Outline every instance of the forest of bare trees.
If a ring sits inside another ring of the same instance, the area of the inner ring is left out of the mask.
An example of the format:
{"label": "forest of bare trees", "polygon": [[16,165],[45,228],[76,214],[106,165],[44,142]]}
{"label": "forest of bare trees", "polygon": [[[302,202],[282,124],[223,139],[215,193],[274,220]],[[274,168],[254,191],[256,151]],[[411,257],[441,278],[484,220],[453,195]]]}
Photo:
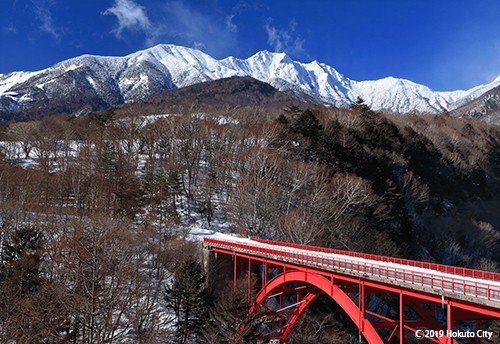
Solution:
{"label": "forest of bare trees", "polygon": [[[79,118],[58,115],[38,120],[0,123],[0,343],[232,343],[235,328],[246,316],[241,311],[241,295],[229,293],[226,299],[216,298],[205,287],[203,272],[193,253],[196,245],[188,235],[193,222],[206,229],[227,231],[240,235],[442,263],[499,272],[500,256],[500,127],[475,120],[454,118],[444,114],[435,115],[374,112],[360,100],[347,109],[316,108],[303,110],[291,105],[281,111],[254,107],[230,107],[220,108],[178,107],[170,115],[150,116],[140,111],[109,110]],[[306,315],[310,326],[294,330],[290,340],[294,343],[347,343],[353,339],[341,317],[325,313],[320,303]],[[188,277],[197,277],[188,283],[198,286],[189,297],[177,293]],[[222,327],[227,328],[221,338],[213,333]],[[245,340],[251,344],[254,340],[250,332]]]}

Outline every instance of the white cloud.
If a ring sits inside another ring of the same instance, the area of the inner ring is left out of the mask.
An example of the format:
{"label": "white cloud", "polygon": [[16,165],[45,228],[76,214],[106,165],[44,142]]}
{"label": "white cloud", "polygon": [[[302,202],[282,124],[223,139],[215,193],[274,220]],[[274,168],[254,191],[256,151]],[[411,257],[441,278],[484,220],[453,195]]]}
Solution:
{"label": "white cloud", "polygon": [[204,43],[202,42],[193,42],[193,48],[200,50],[206,49],[206,47]]}
{"label": "white cloud", "polygon": [[235,15],[233,14],[226,17],[226,26],[228,30],[232,32],[237,33],[238,31],[237,25],[235,25],[232,21]]}
{"label": "white cloud", "polygon": [[118,20],[118,26],[113,31],[119,39],[125,29],[132,31],[138,32],[142,31],[151,37],[155,32],[143,6],[138,5],[132,0],[115,0],[114,6],[102,13],[105,15],[115,15]]}
{"label": "white cloud", "polygon": [[236,36],[238,29],[233,20],[235,15],[228,15],[221,18],[198,11],[179,1],[167,2],[164,8],[164,15],[163,22],[169,24],[161,26],[159,30],[158,39],[166,40],[205,51],[206,53],[220,57],[227,57],[227,54],[237,50],[237,41]]}
{"label": "white cloud", "polygon": [[297,57],[306,58],[310,59],[310,55],[306,51],[303,46],[304,40],[299,37],[294,37],[294,32],[297,25],[294,19],[291,21],[288,29],[277,29],[273,26],[271,26],[273,20],[270,17],[265,27],[268,35],[268,44],[272,46],[275,52],[284,52],[290,55]]}
{"label": "white cloud", "polygon": [[135,33],[143,33],[145,37],[144,46],[149,47],[161,43],[174,43],[202,50],[209,54],[226,57],[228,52],[234,52],[236,45],[238,28],[233,20],[235,15],[228,15],[219,17],[198,11],[181,1],[166,1],[160,6],[156,6],[154,12],[149,17],[145,7],[140,5],[133,0],[115,0],[112,7],[108,8],[102,15],[114,15],[118,20],[113,32],[117,38],[122,38],[126,30]]}
{"label": "white cloud", "polygon": [[3,31],[7,33],[18,33],[18,32],[17,28],[12,24],[14,23],[10,23],[9,25],[3,28]]}
{"label": "white cloud", "polygon": [[51,7],[55,5],[55,0],[31,0],[32,5],[32,9],[38,18],[43,24],[39,27],[42,31],[50,34],[56,39],[58,39],[60,35],[58,29],[54,26],[51,11]]}

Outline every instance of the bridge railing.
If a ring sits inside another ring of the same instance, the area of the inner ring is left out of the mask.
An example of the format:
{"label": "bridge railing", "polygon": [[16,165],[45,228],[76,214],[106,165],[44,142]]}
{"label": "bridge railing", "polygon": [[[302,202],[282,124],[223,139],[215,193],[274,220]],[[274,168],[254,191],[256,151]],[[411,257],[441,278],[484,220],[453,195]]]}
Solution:
{"label": "bridge railing", "polygon": [[[411,270],[412,265],[407,267],[399,263],[387,262],[402,265],[397,267],[374,263],[362,262],[346,258],[335,257],[327,254],[332,252],[303,252],[310,249],[292,248],[301,250],[290,250],[292,247],[277,249],[256,245],[247,244],[237,241],[224,240],[205,238],[205,242],[239,250],[256,253],[260,253],[293,260],[299,263],[307,263],[317,265],[320,267],[328,267],[333,269],[360,273],[390,280],[398,281],[410,284],[433,288],[492,301],[500,302],[500,285],[485,281],[473,281],[465,278],[450,276],[446,276],[430,270],[425,272]],[[355,257],[357,258],[370,259],[366,257]],[[288,246],[286,245],[275,245],[278,246]]]}
{"label": "bridge railing", "polygon": [[253,238],[252,240],[262,243],[278,246],[282,246],[295,248],[305,250],[320,252],[338,254],[354,257],[384,262],[388,262],[398,264],[423,268],[465,277],[477,278],[494,281],[500,281],[500,273],[496,273],[471,269],[457,267],[425,262],[383,256],[346,251],[312,246],[273,241]]}

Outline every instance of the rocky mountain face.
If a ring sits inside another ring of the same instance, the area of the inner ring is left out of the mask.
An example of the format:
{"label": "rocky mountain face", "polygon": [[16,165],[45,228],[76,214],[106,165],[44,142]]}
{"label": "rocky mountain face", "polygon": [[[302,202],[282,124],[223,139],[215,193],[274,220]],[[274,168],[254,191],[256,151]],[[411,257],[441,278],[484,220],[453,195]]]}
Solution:
{"label": "rocky mountain face", "polygon": [[485,93],[478,98],[455,109],[450,112],[451,116],[462,117],[477,118],[482,120],[500,125],[500,85],[490,90]]}
{"label": "rocky mountain face", "polygon": [[159,91],[175,89],[208,81],[237,76],[249,76],[269,84],[280,91],[296,96],[300,96],[328,106],[346,107],[360,97],[373,109],[388,109],[400,112],[418,111],[425,112],[439,112],[453,109],[474,99],[500,84],[500,77],[490,84],[479,86],[467,91],[436,92],[425,86],[406,80],[391,77],[372,81],[352,81],[331,67],[316,61],[305,63],[293,61],[284,53],[260,52],[246,59],[230,58],[217,60],[198,50],[172,45],[159,45],[152,48],[134,53],[124,57],[106,57],[85,55],[64,61],[44,70],[35,72],[13,72],[0,75],[0,118],[7,119],[13,117],[21,118],[48,114],[52,112],[62,112],[79,115],[123,103],[128,103],[147,99]]}

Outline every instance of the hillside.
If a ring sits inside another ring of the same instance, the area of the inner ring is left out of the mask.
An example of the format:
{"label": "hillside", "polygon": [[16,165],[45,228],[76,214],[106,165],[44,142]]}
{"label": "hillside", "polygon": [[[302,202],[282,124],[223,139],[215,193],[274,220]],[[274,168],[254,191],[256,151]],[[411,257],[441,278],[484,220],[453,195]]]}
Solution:
{"label": "hillside", "polygon": [[294,92],[293,96],[279,91],[268,84],[249,77],[231,77],[197,84],[173,90],[163,91],[154,95],[140,105],[146,107],[150,105],[156,108],[163,108],[186,103],[194,103],[211,106],[209,105],[252,106],[260,106],[274,108],[278,109],[292,103],[296,104],[301,107],[305,108],[317,105],[314,99],[300,92]]}
{"label": "hillside", "polygon": [[[36,173],[37,177],[29,177],[32,183],[44,175],[51,180],[50,184],[29,187],[42,193],[31,199],[38,205],[41,199],[53,212],[95,212],[96,193],[99,189],[99,207],[102,211],[142,218],[145,211],[142,207],[148,173],[176,173],[179,185],[175,192],[186,208],[197,209],[209,225],[215,216],[224,216],[234,228],[246,228],[247,235],[282,240],[293,240],[281,226],[287,216],[306,216],[315,223],[317,232],[306,239],[311,243],[337,248],[391,255],[403,254],[408,258],[418,258],[422,252],[428,252],[429,258],[446,264],[448,245],[460,245],[472,257],[478,253],[467,239],[483,222],[497,231],[500,224],[496,215],[500,175],[500,134],[497,127],[472,120],[461,120],[445,115],[433,116],[386,115],[372,110],[360,100],[350,110],[332,109],[319,106],[306,110],[294,105],[279,111],[258,106],[234,106],[229,102],[247,98],[252,105],[255,101],[245,93],[246,87],[252,96],[268,97],[257,99],[280,103],[287,97],[266,84],[247,78],[235,78],[163,93],[149,101],[144,108],[189,100],[218,99],[224,102],[222,107],[186,108],[180,114],[146,117],[129,114],[140,111],[140,104],[118,110],[120,117],[111,110],[68,121],[60,117],[48,117],[41,121],[20,122],[2,126],[4,167],[8,173],[3,181],[16,180],[8,177],[24,161],[36,161],[34,167],[21,173]],[[333,198],[345,182],[357,184],[367,198],[340,215],[332,212],[337,206]],[[93,173],[79,182],[82,188],[76,196],[71,175],[85,166]],[[393,250],[371,245],[370,235],[382,236]],[[91,158],[83,156],[86,145],[74,146],[71,142],[86,142],[92,147]],[[319,190],[331,190],[320,196],[311,189],[313,180],[323,183]],[[366,233],[352,237],[342,233],[343,240],[338,241],[338,235],[348,229]],[[274,172],[254,181],[251,173],[269,170]],[[437,231],[438,223],[445,219],[451,232]],[[258,205],[260,211],[247,219],[243,212]],[[428,247],[436,235],[443,235],[439,247]],[[274,191],[270,194],[257,195],[264,183]],[[498,258],[497,246],[483,258]],[[463,263],[471,268],[478,262],[473,259]],[[14,186],[10,181],[4,190]],[[57,205],[69,202],[62,208]]]}
{"label": "hillside", "polygon": [[[179,292],[188,280],[197,310],[188,321],[205,330],[189,335],[207,341],[214,335],[234,336],[246,313],[234,311],[248,308],[248,285],[238,288],[231,280],[216,290],[206,290],[205,275],[197,259],[193,235],[219,232],[246,237],[263,238],[500,272],[500,127],[474,119],[460,119],[447,115],[408,115],[374,111],[360,99],[348,109],[302,108],[292,104],[280,110],[270,107],[232,105],[226,101],[245,97],[243,84],[274,101],[284,96],[267,85],[248,78],[235,78],[212,83],[205,87],[176,90],[156,100],[160,103],[195,98],[215,99],[209,89],[224,97],[225,106],[184,106],[181,111],[144,116],[150,106],[138,103],[122,109],[91,113],[83,117],[47,116],[40,120],[0,124],[0,278],[0,339],[29,338],[29,343],[44,341],[49,335],[52,342],[90,343],[98,335],[114,343],[152,342],[169,344],[178,337]],[[327,300],[318,299],[304,321],[326,318],[339,344],[357,340],[358,332],[352,321]],[[387,318],[399,310],[399,303],[388,297],[370,301]],[[301,344],[300,327],[289,335]],[[324,338],[314,337],[313,343],[328,343]],[[488,329],[492,322],[483,321],[480,327]],[[233,95],[234,83],[240,92]]]}

